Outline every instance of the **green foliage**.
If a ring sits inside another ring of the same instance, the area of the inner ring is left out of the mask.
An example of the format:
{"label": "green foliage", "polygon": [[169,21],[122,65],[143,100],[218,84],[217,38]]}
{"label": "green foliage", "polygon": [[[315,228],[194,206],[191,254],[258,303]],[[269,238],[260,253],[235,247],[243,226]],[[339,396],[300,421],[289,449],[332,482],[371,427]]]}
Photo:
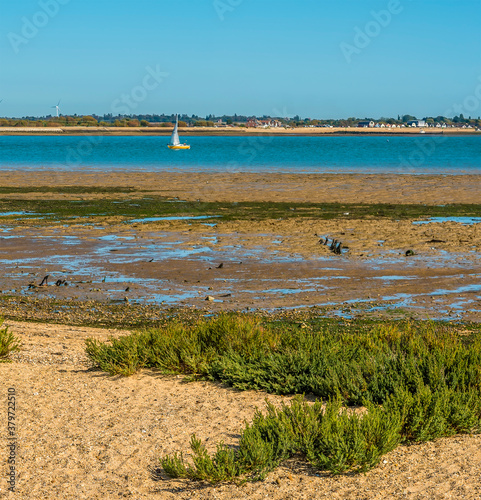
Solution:
{"label": "green foliage", "polygon": [[421,386],[415,394],[405,389],[400,390],[388,398],[384,406],[387,411],[399,412],[402,419],[402,433],[404,441],[427,441],[440,437],[463,433],[479,432],[481,420],[481,400],[479,390],[471,389],[466,392],[445,387],[436,391],[427,386]]}
{"label": "green foliage", "polygon": [[468,344],[449,327],[432,323],[421,323],[416,327],[410,324],[387,324],[375,325],[366,330],[345,330],[322,326],[318,328],[299,328],[293,325],[262,325],[259,320],[247,315],[222,314],[210,320],[200,320],[191,327],[173,321],[161,329],[153,329],[117,339],[105,344],[90,340],[87,344],[87,354],[100,368],[113,374],[129,374],[143,367],[156,368],[169,373],[184,373],[193,377],[220,381],[241,390],[253,389],[278,394],[312,394],[321,398],[341,397],[347,405],[359,405],[366,401],[382,405],[390,396],[403,389],[414,395],[428,387],[434,391],[448,389],[464,392],[481,387],[481,338],[478,333]]}
{"label": "green foliage", "polygon": [[211,458],[205,447],[193,434],[191,441],[192,465],[187,464],[182,454],[162,457],[161,464],[166,473],[172,477],[186,478],[216,483],[221,481],[260,480],[285,460],[297,455],[303,456],[314,468],[336,474],[351,472],[366,472],[378,464],[383,455],[391,451],[402,442],[420,442],[460,432],[479,432],[481,420],[480,392],[462,393],[448,390],[433,392],[427,387],[414,396],[407,391],[402,391],[391,397],[383,407],[367,403],[365,412],[356,412],[343,408],[341,398],[331,400],[325,405],[318,401],[312,404],[297,396],[290,405],[282,404],[280,409],[267,402],[265,415],[257,410],[252,422],[245,425],[237,448],[227,448],[222,442],[217,446],[217,450]]}
{"label": "green foliage", "polygon": [[[12,353],[20,350],[21,345],[20,340],[16,337],[9,331],[7,326],[3,328],[0,328],[0,362],[9,362],[8,356]],[[3,324],[3,318],[0,318],[0,326],[4,325]]]}
{"label": "green foliage", "polygon": [[189,478],[195,480],[204,480],[213,483],[217,483],[223,481],[233,480],[243,472],[239,467],[234,450],[227,447],[222,443],[217,445],[217,450],[211,458],[208,453],[205,447],[199,439],[192,435],[190,444],[192,452],[193,466],[186,465],[182,454],[175,454],[171,457],[167,456],[161,459],[161,464],[164,469],[171,477],[180,478]]}
{"label": "green foliage", "polygon": [[145,345],[142,341],[139,334],[134,334],[121,337],[117,339],[111,338],[111,345],[102,343],[95,339],[86,339],[86,353],[91,359],[95,359],[98,367],[102,370],[114,375],[121,375],[126,376],[131,375],[145,365]]}
{"label": "green foliage", "polygon": [[429,323],[415,329],[412,325],[384,325],[375,327],[367,332],[335,332],[324,330],[314,332],[305,330],[280,332],[277,350],[271,350],[265,355],[247,357],[238,352],[230,351],[217,358],[211,365],[209,376],[241,390],[254,389],[280,394],[294,394],[311,393],[322,398],[341,396],[348,405],[359,405],[365,400],[381,404],[399,388],[406,387],[415,394],[422,384],[437,389],[444,387],[465,391],[479,386],[481,381],[481,344],[479,339],[465,347],[461,338],[443,327]]}
{"label": "green foliage", "polygon": [[[112,374],[127,375],[142,367],[153,367],[169,373],[185,373],[191,377],[218,380],[239,389],[259,389],[278,394],[312,394],[329,401],[324,407],[320,401],[310,405],[304,399],[297,399],[279,409],[268,403],[266,414],[257,411],[251,424],[246,423],[237,449],[231,449],[220,443],[212,457],[194,435],[191,442],[193,464],[187,465],[182,455],[162,458],[162,466],[172,476],[215,482],[230,480],[258,480],[294,454],[302,454],[314,467],[334,473],[363,472],[375,466],[383,455],[402,442],[419,442],[460,433],[479,432],[481,423],[481,337],[478,330],[469,337],[459,335],[452,326],[430,322],[357,325],[351,328],[339,327],[333,322],[307,325],[284,323],[263,324],[255,317],[238,314],[223,314],[188,326],[173,321],[161,329],[153,329],[112,340],[107,344],[87,340],[87,353],[96,365]],[[355,412],[344,406],[363,405],[367,411]]]}
{"label": "green foliage", "polygon": [[246,316],[225,314],[209,321],[200,321],[190,328],[175,322],[169,324],[161,330],[150,330],[110,340],[110,343],[101,343],[92,339],[86,340],[86,351],[91,360],[101,369],[111,374],[129,375],[144,367],[156,368],[168,373],[185,373],[195,377],[209,377],[211,368],[217,358],[229,352],[236,352],[246,357],[253,356],[257,357],[275,349],[278,336],[270,329],[263,329],[257,319]]}
{"label": "green foliage", "polygon": [[[481,209],[481,205],[463,204],[437,206],[397,204],[363,204],[325,203],[321,204],[276,202],[246,202],[232,203],[228,202],[178,201],[174,203],[166,197],[151,195],[135,197],[135,204],[129,196],[120,195],[115,198],[111,197],[107,198],[103,197],[85,200],[74,199],[75,203],[66,203],[64,198],[33,199],[23,198],[6,198],[0,199],[1,210],[6,211],[34,212],[43,216],[44,223],[61,220],[66,224],[73,221],[72,216],[87,216],[91,219],[110,217],[119,217],[125,220],[143,218],[169,216],[217,216],[217,221],[234,220],[256,220],[298,218],[308,218],[320,220],[328,220],[352,218],[361,219],[383,218],[395,220],[427,217],[478,216]],[[60,187],[52,188],[47,187],[45,192],[62,192]],[[116,192],[125,193],[137,190],[126,188]],[[43,187],[37,187],[29,191],[41,192]],[[157,225],[163,222],[148,223]],[[6,192],[3,187],[0,192]],[[75,193],[71,190],[64,192]],[[127,126],[123,123],[118,126]],[[30,217],[27,213],[24,218]],[[349,216],[343,215],[349,212]]]}
{"label": "green foliage", "polygon": [[388,413],[382,408],[371,405],[367,413],[360,415],[341,408],[341,403],[338,399],[336,404],[328,405],[320,422],[318,434],[311,449],[307,451],[307,456],[312,465],[335,474],[343,473],[348,471],[359,472],[365,472],[378,464],[382,456],[396,447],[400,441],[401,420],[398,413]]}
{"label": "green foliage", "polygon": [[198,120],[193,123],[194,128],[195,127],[212,127],[214,126],[214,122],[209,120]]}
{"label": "green foliage", "polygon": [[257,411],[251,424],[246,423],[237,449],[228,449],[222,443],[218,445],[216,453],[210,458],[204,446],[192,435],[191,448],[193,455],[193,465],[186,465],[182,455],[166,456],[160,460],[165,471],[172,477],[182,477],[214,483],[234,479],[241,476],[249,480],[261,480],[283,461],[296,455],[300,454],[315,467],[335,474],[348,471],[360,472],[368,470],[378,464],[382,455],[396,447],[400,441],[401,418],[397,412],[389,414],[384,409],[371,406],[368,412],[361,415],[341,409],[342,402],[338,400],[329,401],[325,406],[318,402],[311,405],[301,398],[297,398],[289,405],[284,404],[279,409],[268,403],[266,415]]}

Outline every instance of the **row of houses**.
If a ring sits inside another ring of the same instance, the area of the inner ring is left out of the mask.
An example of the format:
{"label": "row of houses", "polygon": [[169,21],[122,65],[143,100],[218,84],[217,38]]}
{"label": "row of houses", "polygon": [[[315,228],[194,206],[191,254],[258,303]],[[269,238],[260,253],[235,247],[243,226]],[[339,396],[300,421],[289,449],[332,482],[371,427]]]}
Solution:
{"label": "row of houses", "polygon": [[[254,118],[249,120],[244,124],[248,127],[255,128],[276,128],[282,127],[286,126],[281,122],[275,119],[267,119],[261,120]],[[214,121],[214,127],[225,127],[229,125],[221,119],[217,119],[219,120]],[[239,125],[241,123],[235,123],[230,126]]]}
{"label": "row of houses", "polygon": [[260,120],[255,118],[247,121],[246,125],[247,127],[256,128],[275,128],[284,127],[284,124],[278,120],[274,119],[266,119]]}
{"label": "row of houses", "polygon": [[[370,119],[365,121],[361,121],[358,123],[358,127],[365,128],[400,128],[401,125],[392,124],[376,123]],[[412,127],[427,127],[428,125],[425,120],[411,120],[406,123],[407,126]]]}
{"label": "row of houses", "polygon": [[[364,120],[358,122],[357,127],[362,128],[400,128],[405,127],[422,128],[427,127],[446,128],[449,126],[444,123],[429,124],[424,120],[411,120],[403,124],[390,124],[375,122],[372,120]],[[291,127],[276,119],[263,119],[251,118],[244,124],[250,128],[289,128]],[[218,127],[222,127],[239,125],[239,123],[235,123],[230,125],[220,119],[214,122],[214,126]],[[318,127],[328,127],[332,128],[332,125],[305,125],[303,126],[311,128]],[[464,125],[460,128],[473,128],[473,127]]]}

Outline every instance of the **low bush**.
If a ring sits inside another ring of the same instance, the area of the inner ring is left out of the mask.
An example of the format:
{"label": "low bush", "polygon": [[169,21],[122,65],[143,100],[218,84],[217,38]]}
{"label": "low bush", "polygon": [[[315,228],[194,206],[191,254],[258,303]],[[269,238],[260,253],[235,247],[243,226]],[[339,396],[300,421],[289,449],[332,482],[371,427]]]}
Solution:
{"label": "low bush", "polygon": [[209,377],[214,361],[229,352],[239,353],[243,358],[258,357],[275,350],[279,341],[278,336],[274,330],[262,327],[259,320],[245,315],[229,315],[225,314],[208,321],[200,321],[192,326],[182,325],[174,321],[161,330],[155,329],[129,335],[116,339],[112,338],[107,344],[94,339],[86,339],[86,353],[97,367],[113,375],[129,375],[144,367],[156,368],[166,373],[185,373],[195,378]]}
{"label": "low bush", "polygon": [[479,393],[458,393],[447,390],[433,393],[427,387],[414,396],[407,391],[396,393],[382,406],[367,403],[366,412],[356,412],[343,408],[341,399],[330,400],[325,406],[320,402],[310,404],[300,397],[295,398],[290,405],[283,404],[279,409],[268,403],[265,414],[257,411],[252,422],[245,424],[237,448],[228,448],[221,442],[211,458],[203,444],[193,435],[191,439],[192,464],[187,464],[181,453],[161,458],[161,464],[168,476],[210,482],[260,480],[285,460],[297,455],[302,456],[309,464],[317,469],[335,474],[350,472],[365,472],[376,466],[383,456],[401,443],[426,441],[460,432],[478,432],[481,424],[481,410]]}
{"label": "low bush", "polygon": [[259,480],[285,460],[300,453],[314,467],[337,474],[348,471],[365,471],[375,466],[383,455],[397,446],[401,439],[401,418],[399,413],[388,413],[380,407],[371,406],[367,413],[360,415],[342,408],[342,402],[338,400],[329,401],[325,406],[318,402],[311,405],[301,398],[297,398],[289,405],[284,405],[279,409],[268,403],[265,415],[257,411],[251,424],[245,424],[237,450],[227,448],[221,442],[212,458],[208,454],[204,446],[193,435],[191,442],[193,465],[186,465],[183,455],[166,456],[160,460],[165,471],[172,477],[188,478],[196,480],[202,479],[214,483],[225,480],[235,480],[242,476],[249,480]]}
{"label": "low bush", "polygon": [[[192,378],[216,380],[241,390],[252,389],[278,394],[312,394],[329,402],[324,406],[319,402],[311,405],[301,398],[278,409],[268,404],[266,415],[257,412],[252,423],[246,423],[237,448],[230,448],[220,443],[212,456],[194,435],[191,441],[193,463],[187,464],[181,454],[164,457],[161,462],[168,475],[212,482],[252,480],[260,479],[287,458],[299,453],[314,467],[334,473],[366,471],[375,466],[383,455],[402,442],[420,442],[458,433],[479,432],[481,419],[481,338],[477,330],[468,337],[458,334],[454,326],[430,322],[363,324],[340,327],[335,321],[317,324],[264,323],[252,316],[236,314],[223,314],[188,326],[174,322],[162,329],[144,331],[103,343],[87,340],[87,353],[95,364],[111,374],[128,375],[143,367],[155,368],[167,373],[183,373]],[[357,413],[345,407],[354,405],[366,407],[366,411]]]}
{"label": "low bush", "polygon": [[457,391],[467,391],[481,386],[481,337],[477,334],[467,341],[452,328],[432,323],[371,325],[363,329],[340,329],[324,324],[317,328],[300,328],[289,325],[263,325],[259,319],[246,315],[222,314],[216,318],[200,321],[190,327],[174,322],[161,329],[148,330],[102,343],[89,339],[87,343],[87,354],[98,367],[112,374],[128,375],[141,368],[155,368],[167,373],[184,373],[193,378],[216,380],[241,390],[254,389],[276,394],[312,394],[320,398],[341,398],[348,405],[359,405],[366,401],[382,405],[393,393],[404,388],[413,394],[426,385],[435,391],[447,388]]}
{"label": "low bush", "polygon": [[[8,327],[0,328],[0,363],[1,362],[8,362],[9,355],[14,352],[19,351],[21,344],[18,338],[13,335],[8,329]],[[0,327],[3,325],[3,320],[4,319],[0,318]]]}

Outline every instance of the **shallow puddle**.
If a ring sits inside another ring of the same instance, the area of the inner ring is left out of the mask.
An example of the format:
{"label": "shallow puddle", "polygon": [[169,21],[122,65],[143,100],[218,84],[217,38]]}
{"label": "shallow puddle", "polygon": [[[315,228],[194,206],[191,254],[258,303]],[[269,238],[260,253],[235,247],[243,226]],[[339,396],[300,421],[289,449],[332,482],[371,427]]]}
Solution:
{"label": "shallow puddle", "polygon": [[412,224],[416,225],[420,225],[433,223],[454,222],[460,223],[466,225],[471,225],[481,223],[481,217],[432,217],[426,220],[413,221]]}
{"label": "shallow puddle", "polygon": [[148,217],[137,219],[130,220],[128,223],[142,223],[162,221],[170,221],[193,220],[202,220],[216,218],[221,217],[220,215],[206,216],[168,216],[152,217]]}
{"label": "shallow puddle", "polygon": [[[463,314],[478,307],[473,297],[481,293],[481,274],[472,272],[480,266],[481,256],[445,252],[428,255],[400,256],[398,251],[371,258],[342,257],[330,254],[308,257],[271,250],[269,246],[284,241],[286,236],[265,235],[266,246],[259,244],[248,234],[244,240],[242,235],[179,231],[148,232],[127,230],[123,233],[88,231],[80,228],[62,228],[67,234],[58,231],[40,234],[31,229],[14,228],[13,232],[1,233],[0,262],[4,279],[2,291],[7,293],[114,301],[145,302],[168,306],[185,305],[215,309],[230,308],[292,308],[316,306],[330,308],[326,314],[347,317],[367,312],[373,314],[404,309],[437,318]],[[47,287],[27,287],[33,280],[37,286],[47,273],[51,276]],[[58,279],[67,280],[69,286],[54,286]],[[215,300],[204,300],[211,295]]]}

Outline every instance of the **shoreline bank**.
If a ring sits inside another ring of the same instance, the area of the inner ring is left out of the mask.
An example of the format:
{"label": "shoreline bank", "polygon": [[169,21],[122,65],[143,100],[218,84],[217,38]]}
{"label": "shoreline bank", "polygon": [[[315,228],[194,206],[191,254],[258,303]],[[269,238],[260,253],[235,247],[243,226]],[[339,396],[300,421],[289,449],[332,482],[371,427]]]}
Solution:
{"label": "shoreline bank", "polygon": [[[186,137],[197,136],[239,136],[243,137],[256,136],[305,136],[312,137],[351,136],[374,136],[379,135],[383,136],[416,135],[420,134],[420,128],[403,128],[399,129],[377,128],[342,127],[328,128],[294,128],[290,129],[280,128],[261,129],[257,128],[231,127],[183,127],[179,129],[179,134]],[[138,136],[170,136],[172,132],[172,127],[82,127],[0,127],[0,136],[17,135],[73,135]],[[442,130],[426,128],[424,135],[449,136],[461,135],[474,136],[481,136],[481,132],[474,129],[451,128]]]}

